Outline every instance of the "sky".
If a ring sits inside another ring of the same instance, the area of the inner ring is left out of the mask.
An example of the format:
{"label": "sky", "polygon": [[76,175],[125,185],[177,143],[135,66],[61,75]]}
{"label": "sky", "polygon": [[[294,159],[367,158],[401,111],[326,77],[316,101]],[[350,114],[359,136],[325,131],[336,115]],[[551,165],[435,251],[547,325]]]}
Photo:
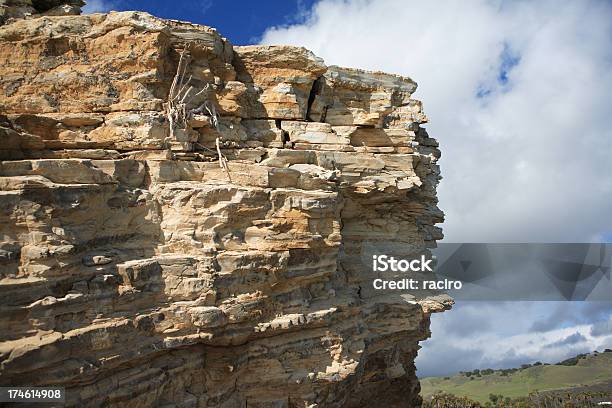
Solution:
{"label": "sky", "polygon": [[[215,27],[234,44],[262,43],[305,46],[324,59],[326,63],[396,73],[412,77],[420,85],[414,96],[422,101],[430,122],[426,127],[430,135],[440,140],[442,181],[438,189],[441,209],[445,212],[444,234],[446,242],[587,242],[610,241],[612,237],[612,125],[612,2],[601,0],[570,1],[566,0],[517,1],[485,0],[419,2],[412,0],[237,1],[99,1],[89,3],[85,11],[140,9],[162,17],[184,19]],[[555,362],[582,352],[612,347],[612,304],[583,302],[466,302],[457,304],[453,311],[432,316],[432,338],[424,343],[416,362],[419,376],[440,375],[478,368],[513,367],[530,361]]]}
{"label": "sky", "polygon": [[272,0],[260,1],[200,0],[191,1],[181,0],[88,0],[84,9],[84,13],[106,12],[112,10],[120,11],[135,10],[146,11],[158,17],[187,21],[207,25],[215,28],[234,45],[245,45],[258,43],[262,35],[270,26],[287,25],[302,21],[315,0]]}

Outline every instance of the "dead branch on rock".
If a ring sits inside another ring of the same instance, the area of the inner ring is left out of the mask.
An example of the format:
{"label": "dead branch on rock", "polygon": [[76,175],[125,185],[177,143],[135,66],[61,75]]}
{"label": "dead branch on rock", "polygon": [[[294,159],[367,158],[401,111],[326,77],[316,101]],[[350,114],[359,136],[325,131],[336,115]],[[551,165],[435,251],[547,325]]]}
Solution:
{"label": "dead branch on rock", "polygon": [[[231,181],[231,178],[228,165],[227,160],[220,150],[220,139],[217,135],[215,142],[217,152],[219,159],[219,163],[220,167],[226,171],[229,181]],[[207,102],[203,105],[208,112],[211,119],[211,123],[217,132],[220,134],[220,130],[217,113],[215,107]]]}
{"label": "dead branch on rock", "polygon": [[169,121],[170,133],[170,137],[174,140],[175,132],[175,128],[179,127],[183,128],[187,127],[187,114],[185,100],[193,88],[188,86],[191,80],[191,75],[185,84],[185,80],[186,68],[188,64],[187,59],[185,56],[187,50],[183,49],[180,54],[177,70],[170,88],[166,108],[166,115]]}
{"label": "dead branch on rock", "polygon": [[[219,135],[221,134],[217,113],[214,103],[210,103],[208,99],[196,109],[188,110],[187,106],[194,98],[211,89],[211,85],[207,84],[198,92],[191,96],[193,88],[191,84],[192,77],[191,75],[185,80],[186,72],[190,57],[186,55],[186,48],[181,51],[178,66],[170,88],[166,108],[166,115],[169,122],[170,134],[171,139],[175,139],[175,129],[178,128],[184,129],[188,127],[188,122],[194,113],[200,113],[206,110],[210,118],[212,125]],[[227,159],[222,153],[220,147],[220,135],[215,138],[216,151],[218,158],[220,167],[225,170],[229,181],[232,182]],[[196,144],[207,150],[213,151],[197,143]]]}

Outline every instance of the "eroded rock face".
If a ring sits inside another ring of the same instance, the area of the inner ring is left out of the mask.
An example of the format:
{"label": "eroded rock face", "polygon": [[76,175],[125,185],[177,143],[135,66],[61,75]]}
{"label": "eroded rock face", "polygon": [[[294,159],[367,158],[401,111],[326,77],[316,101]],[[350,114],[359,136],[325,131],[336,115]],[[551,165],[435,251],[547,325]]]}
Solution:
{"label": "eroded rock face", "polygon": [[[410,98],[417,84],[406,77],[329,66],[304,48],[281,46],[234,47],[212,28],[158,19],[145,13],[125,12],[105,15],[42,17],[13,22],[0,28],[0,226],[0,384],[66,386],[68,406],[286,407],[362,407],[375,401],[382,406],[416,406],[419,388],[413,361],[420,341],[429,336],[429,314],[451,306],[446,296],[403,296],[373,291],[367,248],[399,248],[406,254],[432,247],[441,236],[435,188],[439,178],[437,143],[419,126],[426,121],[420,102]],[[169,124],[168,98],[175,79],[185,92],[180,123]],[[227,161],[227,170],[220,165],[216,142]]]}
{"label": "eroded rock face", "polygon": [[34,17],[41,15],[51,16],[74,15],[80,14],[81,8],[85,3],[83,0],[0,0],[0,25],[19,19]]}

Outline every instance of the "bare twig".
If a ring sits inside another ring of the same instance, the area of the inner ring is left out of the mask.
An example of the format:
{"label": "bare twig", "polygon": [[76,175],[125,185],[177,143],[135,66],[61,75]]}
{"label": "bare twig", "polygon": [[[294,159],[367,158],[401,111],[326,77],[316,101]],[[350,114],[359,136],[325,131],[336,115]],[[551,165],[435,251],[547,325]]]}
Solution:
{"label": "bare twig", "polygon": [[[221,134],[216,107],[207,100],[201,105],[197,109],[187,110],[187,106],[194,98],[199,96],[210,89],[210,84],[206,84],[204,88],[191,97],[193,87],[191,83],[192,78],[191,74],[185,81],[185,77],[188,63],[186,55],[186,49],[183,49],[180,54],[177,70],[172,82],[169,92],[166,109],[166,113],[169,123],[171,140],[175,138],[175,128],[187,128],[188,124],[188,120],[193,114],[207,111],[210,117],[211,123],[217,133]],[[220,147],[220,137],[217,136],[215,142],[220,167],[225,170],[229,180],[231,183],[231,176],[229,171],[228,160],[222,153]]]}
{"label": "bare twig", "polygon": [[[218,154],[220,167],[225,170],[229,180],[231,183],[231,176],[229,170],[228,163],[227,165],[227,160],[220,150],[220,138],[217,136],[215,140],[216,149]],[[211,123],[220,135],[220,129],[219,127],[217,113],[213,104],[211,108],[207,102],[203,105],[209,114],[211,119]]]}
{"label": "bare twig", "polygon": [[[185,99],[186,95],[184,92],[184,80],[187,64],[185,55],[187,50],[183,49],[180,54],[177,70],[170,88],[166,110],[166,114],[169,121],[170,131],[170,136],[173,140],[175,135],[174,132],[176,127],[186,127],[186,116],[187,116]],[[190,76],[189,81],[192,80]]]}

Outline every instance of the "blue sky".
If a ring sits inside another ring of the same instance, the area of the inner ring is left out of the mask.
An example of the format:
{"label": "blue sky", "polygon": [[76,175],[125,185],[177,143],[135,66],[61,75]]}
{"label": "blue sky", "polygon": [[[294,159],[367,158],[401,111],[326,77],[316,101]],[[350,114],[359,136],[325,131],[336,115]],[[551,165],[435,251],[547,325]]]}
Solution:
{"label": "blue sky", "polygon": [[[431,122],[426,126],[429,133],[440,141],[442,181],[439,187],[440,208],[447,214],[443,227],[447,242],[610,242],[612,238],[612,159],[612,129],[609,125],[612,90],[612,2],[601,0],[543,0],[528,2],[496,0],[438,0],[431,2],[413,0],[195,1],[90,0],[85,12],[116,10],[142,10],[161,17],[185,20],[215,27],[234,44],[288,44],[307,47],[330,64],[391,72],[412,77],[419,85],[415,97],[421,100]],[[425,342],[416,362],[419,376],[444,375],[454,371],[493,367],[511,367],[536,360],[554,362],[582,352],[612,346],[612,303],[567,302],[465,302],[456,305],[455,310],[432,317],[432,339]]]}
{"label": "blue sky", "polygon": [[84,11],[105,11],[110,9],[120,11],[135,10],[146,11],[156,16],[171,19],[183,20],[214,27],[235,45],[256,44],[266,29],[273,25],[282,25],[298,23],[303,19],[303,13],[312,6],[314,0],[227,1],[202,0],[198,1],[172,0],[174,1],[156,0],[91,0]]}

